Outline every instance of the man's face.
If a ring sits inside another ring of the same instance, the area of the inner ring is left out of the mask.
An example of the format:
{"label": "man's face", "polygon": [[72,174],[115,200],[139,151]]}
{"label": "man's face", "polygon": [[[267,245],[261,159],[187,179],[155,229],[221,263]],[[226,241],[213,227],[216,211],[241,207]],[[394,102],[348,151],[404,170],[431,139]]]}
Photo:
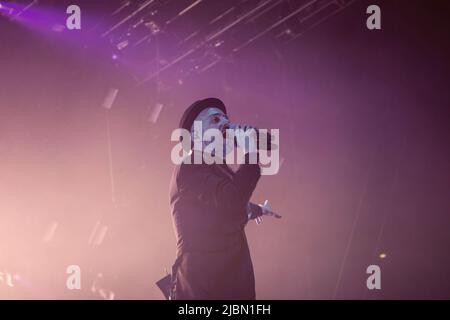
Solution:
{"label": "man's face", "polygon": [[[226,129],[230,129],[230,122],[228,116],[221,110],[215,107],[211,107],[204,110],[196,117],[195,121],[201,121],[202,125],[202,131],[205,132],[210,129],[217,129],[221,131],[223,136],[225,139]],[[192,126],[191,131],[192,138],[199,137],[199,133],[195,133]],[[224,138],[224,152],[230,149],[227,147],[227,143]],[[203,148],[204,148],[211,142],[203,142]]]}
{"label": "man's face", "polygon": [[212,107],[204,110],[196,117],[195,121],[201,121],[202,125],[203,133],[209,129],[218,129],[224,134],[226,129],[230,128],[230,122],[227,115],[224,114],[222,110]]}

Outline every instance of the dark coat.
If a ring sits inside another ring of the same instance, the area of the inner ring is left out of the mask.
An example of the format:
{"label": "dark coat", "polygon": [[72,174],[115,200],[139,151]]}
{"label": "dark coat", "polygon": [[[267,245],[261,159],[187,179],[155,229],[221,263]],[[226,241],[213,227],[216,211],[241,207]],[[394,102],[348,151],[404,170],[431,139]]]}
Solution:
{"label": "dark coat", "polygon": [[[173,299],[255,299],[255,283],[252,263],[244,229],[248,220],[259,216],[263,213],[259,206],[248,203],[260,177],[260,167],[256,164],[243,164],[235,173],[225,164],[182,164],[174,168],[170,189],[170,201],[173,221],[177,237],[177,258],[172,270]],[[253,216],[247,216],[250,208]]]}

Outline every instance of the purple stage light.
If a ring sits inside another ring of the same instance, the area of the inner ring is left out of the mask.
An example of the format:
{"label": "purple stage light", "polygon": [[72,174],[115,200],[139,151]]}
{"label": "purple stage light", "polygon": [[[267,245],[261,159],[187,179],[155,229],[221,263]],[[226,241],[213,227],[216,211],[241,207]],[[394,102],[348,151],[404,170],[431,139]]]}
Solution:
{"label": "purple stage light", "polygon": [[14,12],[14,8],[7,6],[4,4],[0,3],[0,14],[3,15],[12,15]]}

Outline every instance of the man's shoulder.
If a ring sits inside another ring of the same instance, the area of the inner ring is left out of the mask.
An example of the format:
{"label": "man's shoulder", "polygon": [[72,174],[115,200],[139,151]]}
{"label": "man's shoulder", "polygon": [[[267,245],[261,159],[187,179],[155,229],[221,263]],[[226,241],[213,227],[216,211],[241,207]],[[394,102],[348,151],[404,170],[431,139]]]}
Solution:
{"label": "man's shoulder", "polygon": [[189,177],[192,175],[194,175],[202,173],[210,169],[210,166],[209,166],[205,164],[198,164],[182,163],[180,164],[175,166],[173,170],[174,176],[178,177],[176,178],[183,177]]}

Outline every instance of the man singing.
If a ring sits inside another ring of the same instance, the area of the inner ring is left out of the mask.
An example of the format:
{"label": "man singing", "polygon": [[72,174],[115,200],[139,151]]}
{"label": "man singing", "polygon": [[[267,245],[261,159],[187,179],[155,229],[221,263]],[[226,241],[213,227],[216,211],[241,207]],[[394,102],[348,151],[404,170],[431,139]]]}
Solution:
{"label": "man singing", "polygon": [[[251,219],[259,219],[263,215],[279,216],[264,207],[249,202],[251,196],[261,175],[258,163],[250,164],[249,158],[252,154],[246,153],[244,163],[234,173],[226,163],[199,164],[193,161],[177,165],[174,170],[170,187],[170,202],[173,221],[177,238],[177,258],[172,268],[171,289],[170,298],[179,300],[192,299],[231,299],[250,300],[255,299],[255,281],[252,263],[244,229],[247,222]],[[197,133],[193,129],[194,121],[200,121],[204,130],[217,129],[223,132],[233,126],[229,121],[224,103],[215,97],[194,102],[183,114],[179,126],[190,131],[193,139]],[[195,153],[203,152],[204,148],[200,150],[194,148],[189,156],[194,157]]]}

